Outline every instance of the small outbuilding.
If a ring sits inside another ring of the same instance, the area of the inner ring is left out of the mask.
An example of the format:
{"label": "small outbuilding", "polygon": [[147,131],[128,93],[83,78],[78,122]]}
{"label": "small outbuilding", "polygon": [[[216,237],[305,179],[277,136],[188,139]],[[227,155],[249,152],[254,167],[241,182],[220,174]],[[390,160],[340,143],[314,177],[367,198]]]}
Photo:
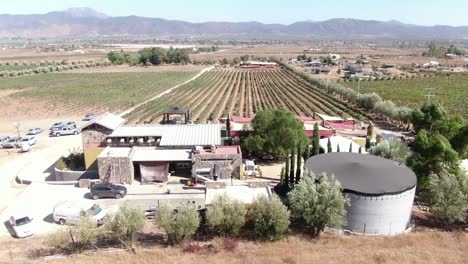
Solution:
{"label": "small outbuilding", "polygon": [[410,226],[411,215],[416,185],[416,176],[414,172],[403,164],[398,162],[371,155],[352,153],[328,153],[315,156],[307,160],[305,164],[306,169],[315,173],[318,178],[322,172],[333,176],[341,183],[343,193],[349,197],[351,204],[347,206],[346,225],[342,228],[350,232],[363,234],[394,235],[405,232]]}

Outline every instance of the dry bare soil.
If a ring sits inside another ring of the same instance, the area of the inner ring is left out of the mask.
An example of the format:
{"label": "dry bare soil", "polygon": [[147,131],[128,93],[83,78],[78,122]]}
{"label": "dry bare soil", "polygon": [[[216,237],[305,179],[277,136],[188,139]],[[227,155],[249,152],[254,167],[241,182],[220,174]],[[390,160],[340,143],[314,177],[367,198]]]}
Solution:
{"label": "dry bare soil", "polygon": [[[191,264],[201,263],[205,264],[218,263],[230,264],[239,263],[337,263],[455,263],[468,263],[468,234],[464,232],[445,232],[424,231],[393,237],[363,237],[351,236],[339,237],[324,235],[317,241],[306,237],[292,236],[286,240],[272,243],[265,243],[245,241],[239,243],[238,249],[233,252],[220,249],[217,253],[184,253],[182,248],[158,246],[144,246],[138,249],[136,254],[122,252],[106,253],[97,253],[84,256],[52,260],[48,259],[47,263],[82,264],[91,263],[95,264],[120,263],[132,264],[137,263],[172,263]],[[32,248],[37,248],[40,243],[40,239],[36,238],[35,242],[30,243],[18,241],[10,242],[0,242],[0,262],[10,263],[9,256],[9,248],[13,248],[13,254],[21,253],[13,259],[14,263],[44,263],[43,259],[30,260],[26,257]],[[210,242],[216,244],[216,240]]]}

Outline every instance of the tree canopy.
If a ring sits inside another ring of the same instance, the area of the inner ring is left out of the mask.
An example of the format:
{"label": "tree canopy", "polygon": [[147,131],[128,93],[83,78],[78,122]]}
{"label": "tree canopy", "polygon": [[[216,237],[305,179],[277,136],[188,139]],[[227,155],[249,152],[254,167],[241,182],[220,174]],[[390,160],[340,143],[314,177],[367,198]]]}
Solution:
{"label": "tree canopy", "polygon": [[252,123],[253,132],[251,131],[243,143],[243,147],[247,149],[249,152],[260,153],[268,153],[277,156],[286,154],[292,149],[301,146],[302,150],[308,143],[308,139],[304,132],[303,123],[296,118],[292,113],[282,109],[271,109],[267,110],[263,110],[258,112]]}
{"label": "tree canopy", "polygon": [[330,179],[326,174],[322,174],[317,183],[314,174],[310,172],[306,172],[299,184],[295,185],[293,190],[289,194],[290,208],[292,213],[295,218],[303,220],[311,229],[312,236],[318,236],[323,231],[326,226],[330,227],[339,228],[346,222],[346,211],[345,206],[348,202],[348,199],[343,196],[340,183],[332,177]]}
{"label": "tree canopy", "polygon": [[398,139],[391,139],[369,149],[369,153],[373,155],[378,156],[389,159],[406,163],[407,158],[412,154],[409,148],[405,143]]}
{"label": "tree canopy", "polygon": [[431,173],[440,174],[444,169],[449,173],[459,173],[459,165],[460,157],[466,156],[466,135],[467,131],[463,119],[459,116],[450,116],[440,104],[433,104],[425,105],[419,110],[413,111],[412,118],[412,122],[416,131],[416,137],[412,146],[413,154],[408,160],[408,164],[418,176],[418,183],[420,187],[428,187],[428,178]]}

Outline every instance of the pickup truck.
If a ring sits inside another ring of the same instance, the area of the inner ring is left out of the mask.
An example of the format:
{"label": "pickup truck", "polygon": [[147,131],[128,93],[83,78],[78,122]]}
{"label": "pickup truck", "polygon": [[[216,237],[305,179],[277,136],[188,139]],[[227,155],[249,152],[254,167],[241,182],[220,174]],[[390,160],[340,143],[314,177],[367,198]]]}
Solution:
{"label": "pickup truck", "polygon": [[60,127],[54,128],[50,131],[49,136],[55,136],[72,135],[78,135],[79,133],[79,132],[76,128],[64,126],[62,127]]}

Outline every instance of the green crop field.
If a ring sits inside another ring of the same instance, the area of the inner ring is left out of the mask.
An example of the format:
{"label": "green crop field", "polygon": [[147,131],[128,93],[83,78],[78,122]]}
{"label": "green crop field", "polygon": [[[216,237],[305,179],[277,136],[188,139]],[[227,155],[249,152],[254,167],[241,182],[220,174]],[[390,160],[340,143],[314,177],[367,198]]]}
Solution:
{"label": "green crop field", "polygon": [[[425,96],[428,92],[427,88],[432,88],[432,95],[431,100],[439,102],[451,113],[456,114],[460,114],[466,119],[468,119],[468,74],[453,74],[449,76],[438,76],[426,78],[420,78],[396,80],[375,81],[361,82],[360,91],[364,93],[376,92],[385,100],[390,100],[399,105],[403,105],[415,108],[419,107],[428,100]],[[346,83],[349,87],[357,89],[357,82]]]}
{"label": "green crop field", "polygon": [[137,72],[101,73],[55,73],[43,74],[12,78],[2,79],[0,83],[0,90],[20,90],[14,94],[8,95],[13,98],[24,99],[30,98],[39,100],[30,100],[33,102],[38,101],[42,102],[47,101],[57,105],[65,111],[71,110],[87,109],[105,109],[110,111],[115,110],[124,109],[154,96],[172,87],[189,79],[197,74],[197,71],[192,71]]}
{"label": "green crop field", "polygon": [[28,65],[0,65],[0,71],[18,71],[23,70],[36,68],[42,66]]}

